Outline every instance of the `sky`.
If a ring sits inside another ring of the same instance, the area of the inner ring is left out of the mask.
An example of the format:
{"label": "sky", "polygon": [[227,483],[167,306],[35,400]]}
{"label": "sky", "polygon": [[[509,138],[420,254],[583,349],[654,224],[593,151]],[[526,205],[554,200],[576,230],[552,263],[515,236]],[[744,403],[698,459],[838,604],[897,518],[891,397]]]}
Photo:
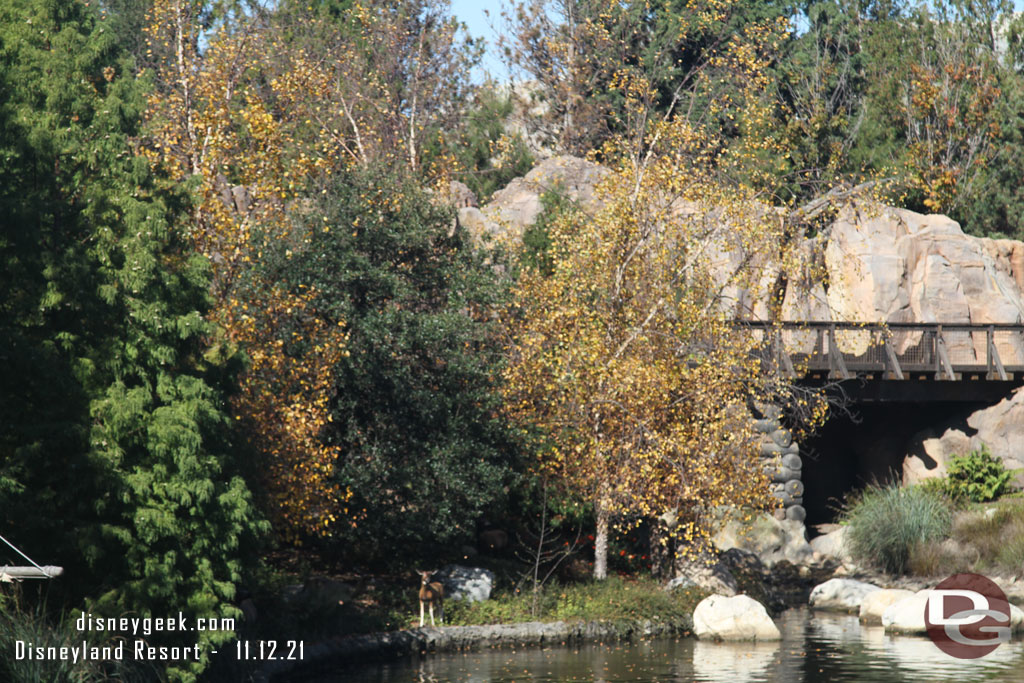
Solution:
{"label": "sky", "polygon": [[[496,80],[503,81],[507,79],[509,75],[508,70],[497,57],[497,50],[496,45],[498,37],[491,25],[500,30],[502,23],[501,16],[502,0],[452,0],[451,6],[453,15],[466,24],[468,31],[473,37],[486,39],[488,52],[484,59],[482,67],[473,74],[475,81],[482,81],[485,74],[489,72]],[[489,12],[490,16],[486,16],[485,11]]]}

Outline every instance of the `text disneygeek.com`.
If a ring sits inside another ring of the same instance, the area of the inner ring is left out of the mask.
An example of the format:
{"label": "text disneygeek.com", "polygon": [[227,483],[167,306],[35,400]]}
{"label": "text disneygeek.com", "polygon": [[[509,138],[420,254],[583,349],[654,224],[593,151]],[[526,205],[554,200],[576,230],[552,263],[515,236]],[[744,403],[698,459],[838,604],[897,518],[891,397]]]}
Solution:
{"label": "text disneygeek.com", "polygon": [[[62,646],[43,645],[25,640],[15,640],[14,657],[18,660],[62,660],[74,662],[85,661],[107,661],[131,659],[149,661],[160,661],[199,660],[203,651],[198,643],[192,645],[170,646],[151,645],[144,638],[154,634],[205,631],[234,631],[236,621],[231,618],[206,618],[188,619],[181,613],[174,617],[97,617],[84,612],[75,622],[76,631],[104,634],[120,641],[101,645],[92,645],[84,639],[79,644]],[[210,654],[216,654],[217,650],[210,649]]]}

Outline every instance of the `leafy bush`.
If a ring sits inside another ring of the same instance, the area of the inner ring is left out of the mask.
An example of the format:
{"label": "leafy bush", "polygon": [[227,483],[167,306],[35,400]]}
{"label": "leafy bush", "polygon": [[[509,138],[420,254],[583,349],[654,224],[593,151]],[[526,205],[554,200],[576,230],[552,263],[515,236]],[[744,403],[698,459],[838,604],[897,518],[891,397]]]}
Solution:
{"label": "leafy bush", "polygon": [[886,486],[871,486],[855,499],[847,503],[843,516],[849,527],[848,536],[851,554],[857,561],[878,567],[893,574],[905,573],[912,552],[917,545],[946,536],[951,529],[952,515],[948,501],[933,490],[922,487],[902,487],[894,483]]}
{"label": "leafy bush", "polygon": [[984,502],[994,500],[1004,493],[1013,473],[1007,470],[1001,460],[993,456],[983,444],[980,449],[973,451],[966,455],[952,457],[947,468],[947,477],[943,480],[946,493],[956,501]]}

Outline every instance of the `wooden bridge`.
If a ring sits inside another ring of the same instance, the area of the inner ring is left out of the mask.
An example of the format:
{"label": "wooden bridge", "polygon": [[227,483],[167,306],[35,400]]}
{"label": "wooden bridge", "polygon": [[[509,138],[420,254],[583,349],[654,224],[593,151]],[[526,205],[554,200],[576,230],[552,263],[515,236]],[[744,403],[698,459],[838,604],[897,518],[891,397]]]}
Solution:
{"label": "wooden bridge", "polygon": [[744,321],[736,323],[764,336],[764,361],[775,363],[785,373],[801,382],[814,383],[840,383],[860,394],[862,400],[991,400],[1024,383],[1024,324],[924,323],[869,323],[814,321],[790,321],[779,323]]}

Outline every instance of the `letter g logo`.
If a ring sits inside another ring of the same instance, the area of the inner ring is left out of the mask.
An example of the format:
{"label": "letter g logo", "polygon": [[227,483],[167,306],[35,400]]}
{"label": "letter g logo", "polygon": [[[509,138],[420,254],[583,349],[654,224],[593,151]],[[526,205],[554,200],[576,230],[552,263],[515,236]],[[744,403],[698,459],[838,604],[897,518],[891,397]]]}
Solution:
{"label": "letter g logo", "polygon": [[1010,638],[1010,608],[1005,596],[996,584],[983,576],[975,574],[957,574],[945,580],[934,590],[929,593],[925,611],[925,618],[928,634],[940,649],[955,657],[972,659],[987,655]]}

